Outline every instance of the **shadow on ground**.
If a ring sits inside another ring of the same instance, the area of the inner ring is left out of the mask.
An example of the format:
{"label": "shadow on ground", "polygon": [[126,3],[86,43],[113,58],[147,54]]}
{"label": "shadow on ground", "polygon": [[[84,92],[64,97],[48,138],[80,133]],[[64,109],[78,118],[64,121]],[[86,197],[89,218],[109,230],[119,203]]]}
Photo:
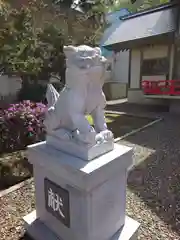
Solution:
{"label": "shadow on ground", "polygon": [[130,172],[128,179],[128,187],[140,197],[151,209],[155,213],[174,230],[180,235],[180,164],[180,117],[176,116],[169,116],[162,121],[156,124],[152,127],[146,129],[132,136],[127,137],[125,141],[135,144],[139,149],[139,158],[144,155],[145,148],[149,148],[154,150],[154,153],[153,153],[138,164],[136,168]]}
{"label": "shadow on ground", "polygon": [[18,239],[20,240],[33,240],[29,235],[25,234],[20,238]]}
{"label": "shadow on ground", "polygon": [[146,204],[165,222],[168,224],[176,231],[180,234],[180,193],[179,195],[180,189],[180,177],[179,172],[180,174],[180,168],[177,164],[173,163],[166,163],[166,168],[168,168],[168,172],[164,167],[163,159],[161,160],[154,160],[156,157],[156,153],[142,163],[134,170],[130,174],[128,180],[128,187],[140,197],[141,197]]}
{"label": "shadow on ground", "polygon": [[31,177],[33,172],[32,166],[24,156],[20,157],[18,155],[14,155],[13,158],[9,157],[8,157],[1,159],[0,160],[0,191],[19,183]]}
{"label": "shadow on ground", "polygon": [[151,112],[155,113],[164,112],[168,112],[169,110],[169,109],[168,105],[146,105],[132,104],[125,101],[119,103],[115,103],[115,105],[112,100],[112,103],[107,103],[106,110],[116,111],[130,113],[128,114],[137,113],[143,113],[141,112],[147,113],[151,113]]}
{"label": "shadow on ground", "polygon": [[124,136],[124,135],[129,133],[146,125],[155,120],[150,118],[132,116],[124,115],[117,115],[117,114],[113,116],[112,114],[110,115],[108,115],[106,114],[108,118],[109,122],[107,123],[108,129],[112,131],[114,134],[114,138],[116,138]]}
{"label": "shadow on ground", "polygon": [[[128,182],[128,188],[141,198],[155,214],[171,227],[175,231],[180,235],[180,116],[167,113],[169,110],[168,106],[142,106],[124,102],[117,104],[110,104],[105,108],[112,111],[125,112],[128,114],[140,114],[150,116],[163,116],[163,120],[158,123],[124,139],[126,143],[133,144],[135,147],[135,155],[137,166],[129,173]],[[146,149],[151,149],[152,153],[146,158]]]}

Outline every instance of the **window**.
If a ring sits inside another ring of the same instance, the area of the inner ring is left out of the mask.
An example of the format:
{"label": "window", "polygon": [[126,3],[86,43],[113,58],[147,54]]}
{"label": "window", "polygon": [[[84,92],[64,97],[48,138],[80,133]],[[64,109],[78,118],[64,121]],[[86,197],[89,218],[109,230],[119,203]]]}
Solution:
{"label": "window", "polygon": [[142,67],[142,75],[167,75],[169,72],[169,63],[168,58],[160,58],[158,59],[151,59],[143,60]]}

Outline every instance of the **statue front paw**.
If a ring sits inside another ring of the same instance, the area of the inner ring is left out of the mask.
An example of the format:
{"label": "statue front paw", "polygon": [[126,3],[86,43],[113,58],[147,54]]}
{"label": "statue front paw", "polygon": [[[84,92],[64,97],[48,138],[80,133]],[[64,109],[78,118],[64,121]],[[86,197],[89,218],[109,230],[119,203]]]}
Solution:
{"label": "statue front paw", "polygon": [[108,130],[103,130],[105,131],[102,131],[98,134],[96,138],[97,142],[109,141],[113,141],[114,137],[112,132]]}
{"label": "statue front paw", "polygon": [[70,141],[72,139],[72,135],[70,131],[62,128],[60,129],[59,129],[52,131],[49,133],[47,134],[53,136],[57,139],[65,141]]}
{"label": "statue front paw", "polygon": [[77,130],[73,132],[73,135],[74,139],[75,139],[86,144],[95,145],[96,143],[96,141],[95,136],[96,138],[96,133],[94,129],[94,128],[91,127],[90,131],[87,133],[81,133],[77,128]]}

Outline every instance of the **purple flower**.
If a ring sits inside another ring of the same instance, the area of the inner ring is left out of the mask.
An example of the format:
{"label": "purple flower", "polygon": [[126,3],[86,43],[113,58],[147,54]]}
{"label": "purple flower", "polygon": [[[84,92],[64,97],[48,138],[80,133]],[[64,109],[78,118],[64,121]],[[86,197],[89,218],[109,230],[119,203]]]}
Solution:
{"label": "purple flower", "polygon": [[12,111],[16,110],[12,107],[8,108],[8,111]]}
{"label": "purple flower", "polygon": [[[15,150],[20,148],[24,148],[26,145],[31,144],[38,141],[44,140],[45,129],[43,123],[44,118],[44,114],[47,108],[47,106],[42,103],[34,103],[30,101],[25,101],[18,103],[9,105],[9,107],[5,109],[0,110],[0,119],[2,126],[2,134],[3,138],[1,142],[0,143],[0,149],[1,147],[2,142],[3,142],[3,146],[8,146],[6,147]],[[32,136],[29,138],[30,134]]]}
{"label": "purple flower", "polygon": [[28,128],[28,132],[33,132],[33,129],[30,125]]}

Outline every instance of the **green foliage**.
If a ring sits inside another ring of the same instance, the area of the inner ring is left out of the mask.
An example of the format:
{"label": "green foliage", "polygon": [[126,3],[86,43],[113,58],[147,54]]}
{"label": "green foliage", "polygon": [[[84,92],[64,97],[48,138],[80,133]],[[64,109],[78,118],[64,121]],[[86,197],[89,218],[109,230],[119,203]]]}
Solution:
{"label": "green foliage", "polygon": [[74,1],[75,0],[52,0],[52,1],[54,4],[64,6],[70,8]]}
{"label": "green foliage", "polygon": [[45,79],[49,78],[51,74],[56,74],[63,78],[63,76],[65,69],[65,57],[63,51],[64,39],[62,34],[60,30],[54,26],[53,25],[49,25],[42,31],[40,32],[38,36],[40,44],[38,50],[38,54],[43,60],[43,64],[42,69],[39,75],[39,79]]}
{"label": "green foliage", "polygon": [[[37,41],[36,36],[33,30],[32,23],[33,23],[32,16],[30,9],[26,8],[22,8],[18,11],[14,9],[8,8],[9,11],[4,12],[6,13],[4,19],[3,24],[1,24],[0,31],[0,61],[4,68],[5,74],[13,74],[22,75],[23,73],[32,74],[30,73],[37,74],[43,64],[41,58],[35,58],[35,54],[37,46]],[[3,14],[2,17],[3,19]]]}
{"label": "green foliage", "polygon": [[[71,13],[71,10],[76,16],[76,23],[72,22],[71,21],[71,14],[67,14],[68,30],[68,35],[71,36],[71,31],[73,27],[77,28],[78,28],[78,24],[82,30],[83,28],[87,29],[87,31],[85,35],[83,40],[85,44],[97,45],[99,42],[101,34],[102,34],[105,23],[105,13],[107,12],[109,4],[113,1],[99,0],[85,0],[73,1],[59,0],[55,0],[54,2],[55,4],[60,6],[60,8],[65,6],[65,7],[70,10],[67,12]],[[79,43],[78,41],[78,44],[82,44],[82,43],[81,39]],[[73,3],[73,8],[75,11],[72,10],[72,5]],[[76,35],[72,37],[76,38]],[[77,22],[77,26],[75,26],[76,24]]]}
{"label": "green foliage", "polygon": [[142,10],[150,8],[157,6],[161,4],[164,4],[170,2],[167,0],[143,0],[141,4],[137,9],[138,10]]}
{"label": "green foliage", "polygon": [[[26,80],[25,82],[26,84],[24,84],[20,91],[18,95],[18,101],[20,101],[20,102],[25,100],[29,100],[33,102],[45,102],[46,100],[46,93],[47,85],[45,84],[40,83],[36,83],[28,84]],[[59,92],[62,90],[63,86],[64,85],[59,82],[55,82],[57,83],[52,83],[56,90]]]}
{"label": "green foliage", "polygon": [[24,86],[23,86],[18,95],[18,99],[19,101],[28,100],[35,102],[45,101],[43,100],[45,100],[46,90],[46,85],[44,85],[35,83],[33,84],[28,84]]}
{"label": "green foliage", "polygon": [[122,8],[127,8],[129,11],[134,12],[135,12],[149,8],[160,5],[160,4],[164,4],[169,2],[169,0],[140,0],[134,1],[132,4],[132,0],[115,0],[113,4],[109,7],[109,11],[113,11],[120,10]]}
{"label": "green foliage", "polygon": [[0,63],[3,67],[4,71],[4,74],[21,76],[25,80],[35,80],[39,79],[44,80],[48,80],[51,74],[53,73],[61,75],[65,64],[63,52],[63,41],[64,37],[60,29],[55,28],[52,24],[47,25],[45,29],[34,29],[34,20],[33,16],[34,12],[38,11],[40,7],[45,7],[45,5],[36,6],[33,1],[29,7],[24,6],[17,10],[11,8],[7,5],[0,12],[0,18],[1,22],[0,31]]}

